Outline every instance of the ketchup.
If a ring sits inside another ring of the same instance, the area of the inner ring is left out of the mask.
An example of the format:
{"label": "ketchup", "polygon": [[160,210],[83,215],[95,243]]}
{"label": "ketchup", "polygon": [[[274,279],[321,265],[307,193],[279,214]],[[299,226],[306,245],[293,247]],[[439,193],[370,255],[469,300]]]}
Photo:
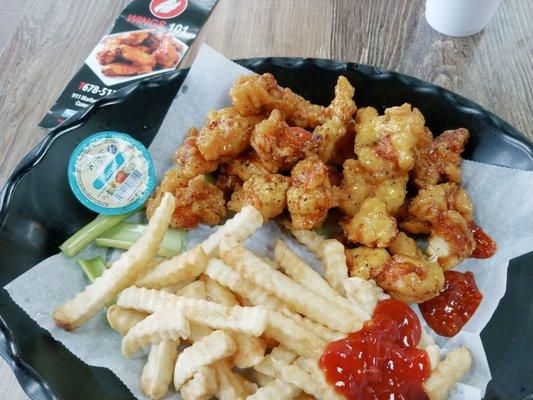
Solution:
{"label": "ketchup", "polygon": [[416,348],[421,336],[421,326],[415,313],[405,303],[395,300],[386,300],[378,303],[371,320],[367,321],[360,331],[349,334],[346,338],[330,343],[319,361],[319,365],[324,371],[327,381],[334,386],[336,391],[351,400],[428,400],[422,385],[432,371],[426,351]]}
{"label": "ketchup", "polygon": [[484,259],[492,257],[496,251],[496,244],[493,239],[480,228],[476,223],[472,221],[468,226],[474,237],[475,242],[476,246],[471,256],[473,258]]}
{"label": "ketchup", "polygon": [[438,296],[430,300],[419,305],[420,310],[429,326],[439,335],[450,337],[456,335],[468,321],[477,309],[483,297],[477,287],[472,272],[444,271],[445,285]]}

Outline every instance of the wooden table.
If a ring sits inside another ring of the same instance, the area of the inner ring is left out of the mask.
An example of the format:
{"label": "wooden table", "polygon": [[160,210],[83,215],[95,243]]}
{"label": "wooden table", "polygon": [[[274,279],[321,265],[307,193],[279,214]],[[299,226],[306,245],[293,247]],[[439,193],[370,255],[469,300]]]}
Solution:
{"label": "wooden table", "polygon": [[[189,66],[200,43],[206,42],[230,58],[240,58],[260,56],[298,56],[331,58],[362,63],[400,71],[443,86],[471,99],[497,114],[533,139],[533,25],[528,17],[533,14],[533,3],[529,0],[506,0],[484,32],[468,38],[450,38],[437,33],[425,21],[423,0],[221,0],[184,63]],[[124,0],[36,0],[29,2],[0,59],[0,186],[19,161],[46,133],[35,126],[54,102],[67,83],[128,1]],[[12,400],[27,399],[5,362],[0,360],[0,397]],[[0,7],[0,20],[5,16]]]}

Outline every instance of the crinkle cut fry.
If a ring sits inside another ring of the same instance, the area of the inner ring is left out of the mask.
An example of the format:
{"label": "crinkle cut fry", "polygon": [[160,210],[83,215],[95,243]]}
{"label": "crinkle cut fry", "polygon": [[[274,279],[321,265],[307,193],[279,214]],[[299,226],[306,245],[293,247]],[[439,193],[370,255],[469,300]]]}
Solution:
{"label": "crinkle cut fry", "polygon": [[162,262],[142,276],[136,280],[135,285],[141,287],[153,288],[158,289],[175,284],[196,279],[203,271],[208,260],[207,256],[201,247],[197,246],[187,251],[168,260]]}
{"label": "crinkle cut fry", "polygon": [[129,330],[122,340],[122,352],[125,357],[130,357],[149,344],[155,344],[165,340],[169,340],[176,341],[180,338],[187,339],[191,332],[189,324],[182,314],[171,309],[164,309],[149,316]]}
{"label": "crinkle cut fry", "polygon": [[54,311],[53,317],[57,326],[66,330],[70,331],[81,325],[91,318],[102,308],[116,297],[119,292],[133,283],[139,274],[143,272],[151,260],[155,257],[169,224],[175,205],[175,198],[167,192],[163,198],[142,236],[108,269],[91,284],[62,306]]}
{"label": "crinkle cut fry", "polygon": [[153,399],[159,399],[165,396],[168,391],[169,386],[172,381],[174,367],[178,354],[178,349],[179,341],[166,340],[155,344],[151,347],[147,362],[143,369],[141,377],[141,392]]}
{"label": "crinkle cut fry", "polygon": [[278,379],[275,379],[268,384],[260,388],[252,395],[247,398],[247,400],[292,400],[296,396],[300,394],[301,390],[295,386],[291,384],[282,381]]}
{"label": "crinkle cut fry", "polygon": [[183,400],[209,400],[218,391],[218,384],[216,375],[210,367],[202,367],[196,372],[190,380],[183,384],[180,390],[180,394]]}
{"label": "crinkle cut fry", "polygon": [[431,376],[424,382],[424,388],[429,397],[430,400],[444,400],[448,399],[449,394],[455,384],[470,368],[472,362],[472,358],[469,350],[465,347],[460,347],[453,350],[446,355],[445,359],[439,363],[436,370],[432,372]]}
{"label": "crinkle cut fry", "polygon": [[116,331],[123,336],[134,326],[146,318],[149,314],[133,310],[129,310],[116,305],[116,304],[108,308],[107,313],[107,319],[109,324],[112,329]]}
{"label": "crinkle cut fry", "polygon": [[278,271],[274,270],[260,258],[230,237],[226,237],[222,242],[219,250],[222,259],[239,271],[247,279],[273,293],[298,312],[303,314],[316,321],[321,323],[330,328],[345,333],[359,330],[364,320],[345,309],[338,307],[333,303],[325,298],[306,289]]}
{"label": "crinkle cut fry", "polygon": [[232,355],[236,349],[236,345],[232,338],[225,332],[217,330],[187,348],[179,355],[175,365],[174,374],[174,386],[178,392],[181,386],[201,368],[212,364],[217,361],[221,360]]}
{"label": "crinkle cut fry", "polygon": [[[250,301],[252,305],[257,305],[261,304],[266,307],[277,312],[292,321],[285,322],[285,329],[281,329],[277,328],[271,314],[267,331],[276,329],[277,337],[287,344],[291,339],[282,333],[286,331],[291,326],[299,332],[299,335],[306,336],[311,336],[306,331],[309,331],[313,334],[314,342],[318,343],[320,338],[328,342],[336,340],[344,336],[342,333],[334,331],[324,326],[290,311],[280,300],[263,289],[256,286],[242,277],[239,273],[228,266],[222,260],[216,259],[209,260],[205,273],[212,279],[229,288],[236,293]],[[293,348],[294,351],[300,353],[297,349]],[[302,327],[306,330],[302,332]]]}
{"label": "crinkle cut fry", "polygon": [[[329,285],[327,281],[322,278],[319,273],[315,271],[312,267],[307,264],[293,252],[282,242],[278,241],[275,248],[276,257],[287,275],[291,277],[294,281],[312,291],[322,296],[341,307],[343,307],[352,312],[358,312],[349,301],[338,293]],[[360,317],[367,320],[370,317],[364,313]]]}
{"label": "crinkle cut fry", "polygon": [[126,308],[131,308],[141,311],[152,313],[159,311],[168,307],[182,313],[189,320],[203,324],[215,329],[228,329],[240,332],[256,337],[260,336],[264,331],[266,327],[268,319],[268,314],[266,309],[260,306],[252,307],[239,307],[241,306],[228,307],[212,302],[201,300],[191,299],[156,290],[134,287],[130,287],[122,292],[117,299],[117,304]]}
{"label": "crinkle cut fry", "polygon": [[222,240],[226,235],[230,235],[237,240],[242,241],[249,237],[258,229],[262,226],[263,220],[261,213],[252,206],[248,205],[242,208],[240,212],[236,214],[232,219],[227,220],[225,224],[221,226],[203,242],[200,245],[208,256],[211,257],[216,256],[220,244]]}
{"label": "crinkle cut fry", "polygon": [[324,242],[322,256],[321,258],[324,270],[325,279],[340,295],[344,296],[345,293],[343,285],[343,281],[348,278],[348,270],[346,262],[345,249],[341,242],[335,239],[329,239]]}
{"label": "crinkle cut fry", "polygon": [[223,360],[214,364],[210,367],[216,375],[219,384],[218,389],[215,395],[218,400],[227,400],[244,399],[255,392],[257,389],[257,385],[247,380],[240,374],[232,371],[230,363],[226,360]]}
{"label": "crinkle cut fry", "polygon": [[307,230],[300,230],[292,228],[289,223],[287,224],[290,231],[292,235],[312,253],[319,259],[323,258],[322,257],[323,247],[325,239],[320,236],[313,231]]}

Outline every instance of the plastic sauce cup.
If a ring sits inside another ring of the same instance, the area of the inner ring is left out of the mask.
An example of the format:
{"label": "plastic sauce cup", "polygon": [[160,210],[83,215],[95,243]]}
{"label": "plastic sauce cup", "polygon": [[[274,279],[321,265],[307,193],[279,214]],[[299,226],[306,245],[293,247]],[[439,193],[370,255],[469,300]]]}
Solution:
{"label": "plastic sauce cup", "polygon": [[127,213],[141,207],[155,188],[155,172],[152,159],[147,149],[139,142],[127,134],[116,132],[108,131],[94,134],[81,142],[75,149],[70,159],[68,167],[68,180],[74,194],[80,202],[88,208],[98,213],[111,215]]}

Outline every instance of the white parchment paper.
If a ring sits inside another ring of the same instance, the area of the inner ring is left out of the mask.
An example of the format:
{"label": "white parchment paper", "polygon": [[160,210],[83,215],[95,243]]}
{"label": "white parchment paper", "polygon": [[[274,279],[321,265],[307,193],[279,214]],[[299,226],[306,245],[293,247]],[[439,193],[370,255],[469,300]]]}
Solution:
{"label": "white parchment paper", "polygon": [[[460,334],[450,339],[435,336],[444,353],[448,350],[463,344],[468,346],[472,352],[474,361],[471,370],[456,387],[451,396],[452,400],[481,398],[491,377],[483,346],[479,334],[490,319],[506,290],[507,270],[510,259],[533,250],[533,173],[466,161],[463,165],[463,181],[475,205],[475,220],[498,242],[498,250],[495,256],[488,260],[466,260],[458,269],[462,271],[472,271],[484,297],[479,309]],[[54,325],[51,315],[53,310],[82,290],[87,283],[81,270],[73,261],[60,253],[43,261],[4,287],[13,299],[27,314],[78,357],[89,365],[109,368],[120,378],[137,398],[144,398],[140,391],[140,376],[145,360],[145,354],[140,354],[130,360],[121,356],[121,337],[109,328],[103,311],[83,326],[70,333],[60,330]],[[159,178],[171,165],[171,156],[176,147],[181,143],[188,128],[192,126],[202,127],[207,111],[229,105],[228,91],[237,77],[251,72],[226,59],[208,46],[203,46],[150,148]],[[275,239],[285,234],[272,222],[262,227],[254,236],[247,241],[247,245],[262,255],[271,255]],[[214,228],[200,227],[188,233],[188,245],[193,245],[207,236]],[[318,268],[318,260],[287,236],[285,241],[312,265]],[[104,254],[104,250],[90,246],[80,254],[81,258]]]}

